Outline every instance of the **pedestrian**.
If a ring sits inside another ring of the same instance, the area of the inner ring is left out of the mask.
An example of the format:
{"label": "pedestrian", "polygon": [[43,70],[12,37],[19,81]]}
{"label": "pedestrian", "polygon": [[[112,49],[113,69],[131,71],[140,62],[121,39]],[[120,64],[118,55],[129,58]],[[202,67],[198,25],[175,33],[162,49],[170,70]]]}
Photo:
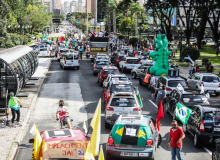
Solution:
{"label": "pedestrian", "polygon": [[176,120],[173,120],[172,123],[172,128],[170,130],[168,144],[167,143],[167,148],[171,147],[171,154],[172,158],[170,159],[175,160],[176,160],[176,155],[178,159],[178,160],[182,160],[181,152],[182,148],[182,141],[185,137],[185,135],[182,129],[183,128],[178,127],[178,124]]}
{"label": "pedestrian", "polygon": [[154,75],[152,74],[154,73],[149,74],[151,75],[150,83],[151,89],[151,99],[153,100],[155,97],[155,91],[154,87],[156,83],[156,79]]}
{"label": "pedestrian", "polygon": [[206,69],[207,73],[212,73],[214,71],[214,67],[210,64],[212,63],[210,61]]}
{"label": "pedestrian", "polygon": [[17,124],[17,125],[21,126],[20,122],[19,124],[20,118],[20,107],[22,107],[20,101],[17,97],[15,97],[13,92],[10,92],[9,94],[10,98],[8,104],[8,114],[9,112],[9,108],[11,108],[12,118],[12,127],[14,127],[15,114],[17,114],[17,120],[16,118]]}
{"label": "pedestrian", "polygon": [[199,73],[200,71],[199,66],[200,65],[196,64],[196,72]]}
{"label": "pedestrian", "polygon": [[189,75],[191,76],[193,72],[194,64],[190,62],[189,63]]}
{"label": "pedestrian", "polygon": [[[153,86],[155,90],[157,90],[158,93],[157,94],[156,100],[158,108],[159,110],[160,104],[161,101],[163,103],[165,96],[166,96],[165,85],[164,86],[161,82],[160,84],[160,88],[155,88],[157,87]],[[158,112],[159,111],[155,112],[158,113]]]}

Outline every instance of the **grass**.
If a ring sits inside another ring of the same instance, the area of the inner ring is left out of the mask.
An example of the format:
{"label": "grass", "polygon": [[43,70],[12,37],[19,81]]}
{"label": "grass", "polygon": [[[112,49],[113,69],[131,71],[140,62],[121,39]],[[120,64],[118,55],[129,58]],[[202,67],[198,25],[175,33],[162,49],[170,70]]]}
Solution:
{"label": "grass", "polygon": [[205,45],[201,48],[203,49],[199,49],[200,53],[201,54],[209,56],[216,56],[216,50],[214,46],[212,45]]}
{"label": "grass", "polygon": [[28,42],[26,45],[28,46],[34,43],[35,42]]}
{"label": "grass", "polygon": [[209,62],[213,63],[211,64],[219,65],[220,67],[220,59],[215,57],[214,57],[201,56],[200,55],[199,60],[202,60],[204,58],[208,58]]}

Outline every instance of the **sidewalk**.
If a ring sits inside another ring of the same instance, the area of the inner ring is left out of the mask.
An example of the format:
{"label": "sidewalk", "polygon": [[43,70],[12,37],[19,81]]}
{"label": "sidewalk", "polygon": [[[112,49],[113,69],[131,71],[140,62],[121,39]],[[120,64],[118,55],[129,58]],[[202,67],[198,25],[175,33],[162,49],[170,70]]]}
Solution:
{"label": "sidewalk", "polygon": [[[38,94],[43,83],[45,79],[45,76],[48,70],[51,63],[51,60],[48,58],[41,58],[43,59],[39,59],[39,65],[37,70],[33,76],[31,77],[38,77],[39,79],[37,80],[28,80],[32,82],[36,81],[35,82],[37,83],[34,85],[27,85],[19,92],[28,92],[30,96],[26,97],[19,97],[20,101],[21,99],[22,108],[20,108],[20,117],[22,126],[20,127],[17,126],[12,128],[5,126],[0,127],[0,139],[1,143],[0,148],[0,154],[1,160],[13,160],[17,150],[18,146],[22,140],[26,133],[26,125],[28,124],[31,113],[32,110],[35,105]],[[12,117],[10,113],[9,118],[10,120]],[[0,117],[1,120],[4,117]]]}

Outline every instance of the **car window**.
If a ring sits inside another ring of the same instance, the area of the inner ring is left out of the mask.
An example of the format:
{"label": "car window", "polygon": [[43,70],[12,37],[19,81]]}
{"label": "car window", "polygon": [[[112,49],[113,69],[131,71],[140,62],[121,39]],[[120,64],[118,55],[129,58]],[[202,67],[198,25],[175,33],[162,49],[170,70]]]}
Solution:
{"label": "car window", "polygon": [[74,56],[74,60],[77,60],[79,58],[78,54],[75,54]]}
{"label": "car window", "polygon": [[117,69],[107,69],[109,70],[104,70],[103,74],[108,74],[113,73],[111,74],[119,73]]}
{"label": "car window", "polygon": [[111,102],[110,106],[119,107],[137,107],[137,104],[135,98],[113,98]]}
{"label": "car window", "polygon": [[96,65],[108,65],[110,63],[107,61],[96,61]]}
{"label": "car window", "polygon": [[47,48],[41,48],[40,51],[47,51]]}
{"label": "car window", "polygon": [[205,112],[203,116],[203,120],[207,122],[207,121],[211,121],[212,123],[213,119],[213,112]]}
{"label": "car window", "polygon": [[204,82],[214,82],[218,83],[219,81],[218,77],[212,76],[204,76],[202,80]]}
{"label": "car window", "polygon": [[129,79],[126,77],[112,77],[112,81],[127,81]]}
{"label": "car window", "polygon": [[168,82],[168,86],[171,87],[177,87],[178,84],[181,84],[182,87],[186,87],[187,86],[185,81],[183,80],[169,80]]}
{"label": "car window", "polygon": [[125,57],[123,56],[119,56],[118,59],[123,59]]}
{"label": "car window", "polygon": [[195,102],[196,103],[197,102],[206,101],[207,99],[205,95],[195,94],[184,94],[183,97],[183,101],[184,103]]}
{"label": "car window", "polygon": [[137,64],[138,63],[138,59],[127,59],[127,62],[130,64]]}
{"label": "car window", "polygon": [[113,84],[111,88],[111,92],[132,92],[132,85],[130,84]]}
{"label": "car window", "polygon": [[66,58],[66,60],[73,60],[73,55],[71,54],[69,54],[65,56]]}
{"label": "car window", "polygon": [[68,53],[70,51],[68,50],[60,50],[60,53]]}
{"label": "car window", "polygon": [[218,111],[219,112],[215,112],[214,116],[213,114],[214,118],[214,124],[220,126],[220,112]]}

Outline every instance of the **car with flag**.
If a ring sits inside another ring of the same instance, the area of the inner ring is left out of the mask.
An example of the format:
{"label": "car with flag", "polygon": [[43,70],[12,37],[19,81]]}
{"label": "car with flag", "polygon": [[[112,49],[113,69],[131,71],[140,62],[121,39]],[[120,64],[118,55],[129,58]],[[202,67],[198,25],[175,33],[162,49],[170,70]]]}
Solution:
{"label": "car with flag", "polygon": [[[194,138],[193,143],[194,141],[194,146],[197,147],[203,146],[208,144],[214,144],[216,139],[220,138],[220,106],[218,105],[207,105],[209,106],[201,105],[194,105],[192,109],[191,114],[189,114],[189,117],[187,123],[184,123],[183,126],[183,131],[186,133],[190,133]],[[186,112],[182,112],[183,114]]]}
{"label": "car with flag", "polygon": [[98,74],[98,81],[97,81],[100,85],[101,86],[102,86],[104,81],[107,77],[109,74],[119,74],[119,71],[117,67],[113,66],[109,66],[107,67],[103,67],[103,68]]}
{"label": "car with flag", "polygon": [[120,115],[136,114],[141,115],[142,111],[141,110],[142,107],[139,102],[137,95],[133,92],[116,92],[118,93],[113,93],[112,95],[109,99],[106,106],[105,107],[105,128],[107,129],[111,127],[115,122]]}
{"label": "car with flag", "polygon": [[201,93],[201,90],[189,89],[185,89],[181,90],[176,88],[175,90],[174,88],[166,98],[166,100],[164,104],[164,111],[171,114],[172,117],[176,119],[175,110],[177,106],[178,103],[182,104],[186,106],[191,109],[194,105],[208,105],[210,104],[207,97],[205,93]]}
{"label": "car with flag", "polygon": [[127,81],[129,81],[128,77],[124,74],[110,74],[112,73],[108,74],[107,78],[104,80],[103,84],[103,88],[108,88],[109,84],[113,81],[117,81],[121,82],[122,80],[122,82]]}
{"label": "car with flag", "polygon": [[105,59],[99,59],[101,60],[96,60],[93,66],[93,76],[95,76],[102,70],[102,66],[103,67],[109,66],[109,61]]}
{"label": "car with flag", "polygon": [[119,63],[119,70],[120,68],[123,73],[126,71],[131,71],[133,68],[141,66],[141,63],[139,59],[135,57],[124,57]]}
{"label": "car with flag", "polygon": [[161,143],[161,136],[158,131],[155,127],[154,125],[154,121],[152,117],[145,115],[120,115],[116,122],[115,123],[109,135],[108,140],[106,144],[106,159],[114,159],[118,158],[123,159],[145,159],[154,160],[155,155],[156,153],[156,149]]}
{"label": "car with flag", "polygon": [[88,143],[88,139],[87,138],[81,129],[54,129],[52,130],[46,130],[39,133],[39,131],[38,130],[34,132],[35,134],[35,138],[33,139],[29,139],[29,143],[34,143],[33,146],[33,152],[32,156],[36,159],[48,160],[48,159],[52,160],[61,159],[84,159],[84,157],[87,147]]}

